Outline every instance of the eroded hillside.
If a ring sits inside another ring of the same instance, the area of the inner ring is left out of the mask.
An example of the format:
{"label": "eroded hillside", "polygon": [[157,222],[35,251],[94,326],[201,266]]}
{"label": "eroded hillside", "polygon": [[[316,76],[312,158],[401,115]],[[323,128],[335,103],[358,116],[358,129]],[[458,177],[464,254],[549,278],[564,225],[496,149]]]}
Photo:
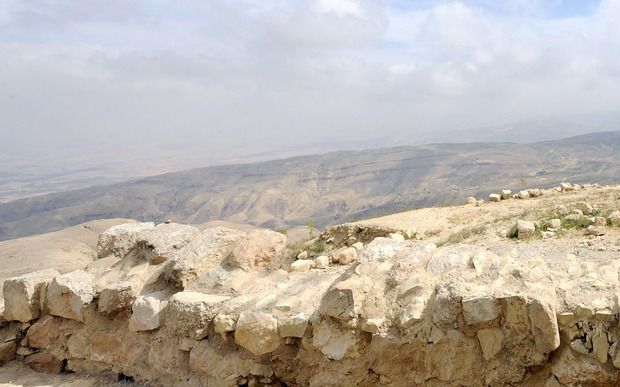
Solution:
{"label": "eroded hillside", "polygon": [[531,186],[545,187],[559,184],[566,179],[579,183],[591,182],[610,183],[620,181],[620,132],[594,134],[563,140],[529,144],[442,144],[351,152],[339,152],[249,164],[220,166],[167,174],[130,182],[36,197],[0,204],[0,240],[55,230],[95,219],[122,218],[159,222],[169,218],[185,223],[201,223],[212,220],[223,220],[271,228],[304,225],[311,219],[322,226],[371,217],[408,209],[461,203],[465,196],[487,194],[500,186],[515,190]]}

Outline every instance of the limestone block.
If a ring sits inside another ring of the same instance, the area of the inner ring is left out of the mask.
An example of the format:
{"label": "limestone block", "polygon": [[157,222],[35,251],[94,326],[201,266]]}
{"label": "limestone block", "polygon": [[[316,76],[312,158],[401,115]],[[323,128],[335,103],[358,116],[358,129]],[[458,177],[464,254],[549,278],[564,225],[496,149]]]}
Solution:
{"label": "limestone block", "polygon": [[92,302],[95,296],[95,291],[94,287],[95,279],[93,275],[80,270],[79,270],[55,277],[48,286],[47,297],[48,306],[51,314],[57,316],[79,321],[83,321],[82,311],[82,307]]}
{"label": "limestone block", "polygon": [[275,351],[281,345],[282,340],[278,332],[278,323],[276,318],[271,314],[261,311],[245,311],[240,314],[235,331],[235,342],[239,345],[255,355],[261,355]]}
{"label": "limestone block", "polygon": [[55,277],[61,275],[58,271],[51,269],[38,271],[26,275],[6,280],[3,286],[3,292],[5,303],[4,319],[8,321],[16,321],[27,322],[39,318],[41,311],[41,304],[45,295],[46,289],[50,281]]}

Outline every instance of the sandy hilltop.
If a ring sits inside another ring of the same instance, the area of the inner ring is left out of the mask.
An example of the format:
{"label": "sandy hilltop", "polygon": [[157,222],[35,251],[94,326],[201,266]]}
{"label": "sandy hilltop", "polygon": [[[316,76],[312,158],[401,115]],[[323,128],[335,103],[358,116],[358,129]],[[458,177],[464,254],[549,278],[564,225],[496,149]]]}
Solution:
{"label": "sandy hilltop", "polygon": [[0,382],[9,385],[105,385],[131,382],[139,385],[252,386],[612,386],[620,385],[619,322],[620,186],[563,183],[559,186],[495,192],[482,198],[463,198],[464,205],[425,208],[326,228],[321,232],[309,226],[303,239],[287,237],[286,232],[227,224],[186,225],[169,221],[159,224],[119,219],[92,222],[49,234],[0,242],[0,278],[3,282],[4,309],[0,331]]}

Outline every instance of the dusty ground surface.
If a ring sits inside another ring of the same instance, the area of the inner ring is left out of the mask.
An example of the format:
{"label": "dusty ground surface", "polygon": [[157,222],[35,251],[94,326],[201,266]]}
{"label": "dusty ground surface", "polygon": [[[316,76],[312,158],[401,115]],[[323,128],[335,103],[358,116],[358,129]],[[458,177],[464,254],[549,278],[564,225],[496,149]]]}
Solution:
{"label": "dusty ground surface", "polygon": [[0,387],[16,387],[20,386],[27,387],[44,387],[48,386],[69,387],[98,387],[106,385],[121,385],[115,381],[98,379],[82,375],[65,374],[59,375],[44,375],[30,369],[21,362],[13,361],[2,366],[0,370]]}
{"label": "dusty ground surface", "polygon": [[[536,198],[503,200],[499,202],[487,202],[480,206],[467,205],[444,207],[434,207],[399,213],[352,223],[364,226],[378,226],[416,233],[416,238],[442,244],[448,242],[466,242],[484,246],[506,241],[505,234],[514,224],[517,219],[537,221],[554,217],[555,206],[564,206],[569,210],[573,209],[575,203],[583,201],[590,203],[595,209],[602,213],[620,209],[620,185],[599,187],[588,187],[576,191],[560,192],[553,190],[546,190],[542,196]],[[605,236],[596,238],[586,236],[582,230],[569,230],[556,237],[545,240],[545,245],[556,244],[560,246],[581,246],[587,241],[596,240],[594,247],[606,246],[612,249],[617,248],[617,237],[613,230]],[[536,244],[538,239],[527,242]]]}

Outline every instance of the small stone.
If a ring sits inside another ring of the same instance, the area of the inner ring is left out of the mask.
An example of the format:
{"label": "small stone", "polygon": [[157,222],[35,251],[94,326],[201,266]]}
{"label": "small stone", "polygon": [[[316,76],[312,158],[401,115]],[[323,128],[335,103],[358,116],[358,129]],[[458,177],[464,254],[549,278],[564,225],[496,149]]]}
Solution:
{"label": "small stone", "polygon": [[399,232],[395,233],[390,233],[388,236],[388,238],[399,241],[404,241],[405,239],[403,235]]}
{"label": "small stone", "polygon": [[297,259],[300,260],[304,260],[308,259],[308,252],[306,251],[302,251],[297,255]]}
{"label": "small stone", "polygon": [[479,199],[481,200],[477,200],[475,205],[478,207],[482,206],[485,202],[483,199]]}
{"label": "small stone", "polygon": [[154,293],[138,297],[134,302],[132,306],[132,314],[128,326],[129,330],[134,332],[155,330],[161,326],[161,313],[168,303],[165,299],[165,293]]}
{"label": "small stone", "polygon": [[120,284],[116,284],[108,288],[103,289],[99,294],[98,303],[98,309],[104,316],[113,316],[123,311],[131,309],[133,303],[136,298],[136,294],[131,285],[122,283]]}
{"label": "small stone", "polygon": [[560,186],[560,190],[564,192],[567,191],[573,191],[574,189],[574,187],[569,183],[561,183]]}
{"label": "small stone", "polygon": [[574,321],[575,315],[573,312],[564,312],[557,314],[557,318],[560,325],[560,326],[564,327],[568,326]]}
{"label": "small stone", "polygon": [[422,320],[422,314],[425,307],[425,303],[421,297],[415,299],[404,307],[399,318],[400,326],[405,329],[410,327],[416,323]]}
{"label": "small stone", "polygon": [[223,337],[226,333],[233,332],[235,329],[236,323],[236,319],[234,315],[224,314],[218,314],[213,320],[214,327],[214,331],[222,335]]}
{"label": "small stone", "polygon": [[482,352],[484,357],[487,361],[495,357],[499,352],[501,350],[504,337],[502,330],[498,328],[494,328],[490,329],[482,329],[477,332],[478,339],[481,347]]}
{"label": "small stone", "polygon": [[512,191],[510,190],[502,190],[501,193],[501,199],[503,200],[507,200],[511,198],[512,196]]}
{"label": "small stone", "polygon": [[560,343],[560,339],[555,311],[551,306],[536,299],[532,301],[529,307],[529,314],[537,350],[541,353],[549,353],[559,347]]}
{"label": "small stone", "polygon": [[291,271],[296,272],[306,272],[310,270],[315,267],[315,263],[313,260],[307,259],[299,259],[301,260],[294,261],[291,265]]}
{"label": "small stone", "polygon": [[552,231],[556,231],[560,229],[561,227],[561,220],[556,218],[555,219],[547,220],[549,221],[545,222],[545,226],[548,230]]}
{"label": "small stone", "polygon": [[245,311],[240,314],[235,333],[235,342],[240,346],[244,348],[256,356],[266,354],[274,351],[281,345],[282,340],[278,332],[278,323],[275,317],[268,313],[260,311],[255,311],[251,312]]}
{"label": "small stone", "polygon": [[589,235],[598,236],[602,236],[606,234],[606,231],[604,227],[600,226],[588,226],[587,230],[587,234]]}
{"label": "small stone", "polygon": [[464,299],[462,302],[464,318],[467,324],[472,325],[486,322],[494,320],[499,317],[500,311],[499,304],[495,298],[491,297],[473,297],[475,298]]}
{"label": "small stone", "polygon": [[607,222],[606,218],[598,216],[596,217],[594,217],[593,225],[596,226],[603,226],[601,227],[607,226]]}
{"label": "small stone", "polygon": [[351,247],[355,248],[358,252],[364,248],[364,244],[361,242],[358,242],[354,243]]}
{"label": "small stone", "polygon": [[530,198],[530,193],[526,190],[522,190],[517,194],[519,199],[526,199]]}
{"label": "small stone", "polygon": [[8,342],[3,342],[5,343],[0,342],[0,366],[1,366],[5,363],[15,359],[17,347],[17,343],[14,341],[10,341]]}
{"label": "small stone", "polygon": [[316,268],[321,269],[325,269],[329,267],[330,261],[329,257],[324,255],[323,255],[314,259],[314,263]]}
{"label": "small stone", "polygon": [[333,255],[333,260],[341,265],[347,265],[352,263],[356,261],[358,257],[356,248],[351,247],[343,248],[336,250],[332,253]]}
{"label": "small stone", "polygon": [[196,340],[200,340],[207,336],[210,326],[222,303],[230,298],[226,296],[214,295],[188,291],[184,291],[174,294],[169,300],[164,315],[164,324],[171,333],[180,336],[188,337]]}
{"label": "small stone", "polygon": [[280,337],[295,337],[300,338],[304,337],[305,332],[308,326],[308,318],[303,312],[292,316],[283,322],[280,328]]}
{"label": "small stone", "polygon": [[476,205],[477,201],[475,197],[468,197],[466,200],[467,204],[472,205]]}
{"label": "small stone", "polygon": [[620,211],[613,211],[609,216],[609,220],[612,226],[619,227],[620,227]]}
{"label": "small stone", "polygon": [[534,188],[536,189],[529,189],[527,190],[531,198],[532,197],[538,197],[542,194],[540,189]]}
{"label": "small stone", "polygon": [[39,352],[26,357],[24,363],[34,370],[38,372],[50,374],[59,374],[63,371],[64,367],[63,362],[51,354],[44,352]]}
{"label": "small stone", "polygon": [[366,332],[373,333],[373,334],[378,333],[385,320],[385,318],[381,317],[376,317],[374,318],[366,319],[363,323],[361,329]]}
{"label": "small stone", "polygon": [[588,215],[592,214],[593,210],[593,208],[589,203],[585,202],[578,202],[576,203],[575,204],[575,208],[581,211],[583,214]]}
{"label": "small stone", "polygon": [[535,235],[536,229],[535,224],[532,222],[522,220],[518,220],[515,225],[517,232],[517,238],[520,239],[527,239],[531,238]]}
{"label": "small stone", "polygon": [[497,194],[490,194],[489,197],[489,202],[500,202],[501,200],[501,195]]}

